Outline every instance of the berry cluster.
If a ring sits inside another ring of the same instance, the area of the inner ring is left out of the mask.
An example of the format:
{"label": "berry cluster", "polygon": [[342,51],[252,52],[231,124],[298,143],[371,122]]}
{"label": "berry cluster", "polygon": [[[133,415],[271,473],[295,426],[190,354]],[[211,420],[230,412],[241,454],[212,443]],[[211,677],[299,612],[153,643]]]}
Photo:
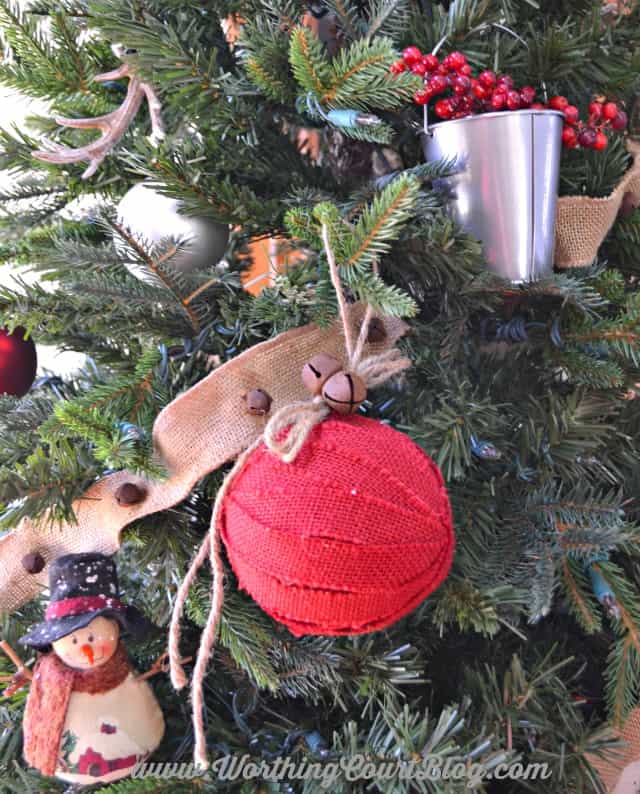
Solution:
{"label": "berry cluster", "polygon": [[594,101],[589,104],[589,117],[586,123],[580,120],[578,108],[570,104],[565,96],[553,96],[548,104],[549,108],[563,112],[565,116],[565,124],[562,134],[563,145],[568,148],[590,148],[600,151],[606,148],[608,144],[608,138],[604,131],[607,127],[616,131],[623,131],[627,125],[627,114],[613,102]]}
{"label": "berry cluster", "polygon": [[493,71],[483,71],[476,79],[472,75],[472,70],[464,54],[460,52],[452,52],[441,61],[434,54],[423,55],[417,46],[409,46],[403,52],[403,59],[391,65],[391,73],[397,74],[408,70],[425,78],[425,86],[414,94],[414,101],[419,105],[426,105],[432,98],[439,97],[436,101],[434,107],[435,114],[441,119],[448,120],[488,111],[515,110],[537,106],[535,102],[536,92],[532,86],[526,86],[519,90],[514,89],[514,80],[507,75],[498,77]]}
{"label": "berry cluster", "polygon": [[562,137],[564,145],[570,149],[579,146],[601,150],[607,147],[608,140],[603,128],[608,127],[614,130],[623,130],[627,125],[627,116],[612,102],[593,102],[589,107],[589,121],[581,122],[578,108],[570,104],[565,97],[555,96],[546,104],[536,101],[536,89],[529,85],[516,90],[513,79],[507,75],[498,76],[493,71],[483,71],[475,78],[465,56],[462,52],[451,52],[441,62],[436,55],[422,53],[417,46],[409,46],[403,51],[402,60],[394,62],[390,68],[392,75],[410,71],[424,78],[424,87],[414,94],[414,103],[424,106],[434,99],[433,110],[438,118],[444,120],[456,119],[485,112],[512,111],[529,108],[542,110],[549,108],[565,113],[565,125]]}

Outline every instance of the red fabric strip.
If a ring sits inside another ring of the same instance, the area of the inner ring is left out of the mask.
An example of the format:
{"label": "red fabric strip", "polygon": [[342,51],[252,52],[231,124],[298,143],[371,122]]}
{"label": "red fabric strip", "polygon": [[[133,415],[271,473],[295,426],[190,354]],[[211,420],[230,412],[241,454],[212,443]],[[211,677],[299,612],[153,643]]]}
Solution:
{"label": "red fabric strip", "polygon": [[64,599],[60,601],[50,603],[46,610],[45,617],[48,620],[95,611],[99,609],[108,608],[119,610],[124,609],[124,606],[120,600],[113,598],[100,595],[101,596],[87,596]]}

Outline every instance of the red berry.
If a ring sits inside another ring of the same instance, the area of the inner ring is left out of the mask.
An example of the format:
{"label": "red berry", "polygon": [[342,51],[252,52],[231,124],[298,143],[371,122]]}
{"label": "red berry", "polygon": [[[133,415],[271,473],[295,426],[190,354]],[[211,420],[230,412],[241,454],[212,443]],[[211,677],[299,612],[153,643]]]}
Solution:
{"label": "red berry", "polygon": [[536,89],[531,86],[525,86],[520,89],[521,101],[522,99],[523,104],[530,105],[534,102],[536,94]]}
{"label": "red berry", "polygon": [[414,102],[417,104],[422,106],[427,104],[432,96],[431,92],[427,89],[420,89],[414,93]]}
{"label": "red berry", "polygon": [[422,58],[422,54],[419,48],[413,45],[407,47],[403,50],[402,57],[405,63],[409,66],[411,66]]}
{"label": "red berry", "polygon": [[565,108],[569,105],[569,103],[565,96],[558,95],[553,97],[549,101],[549,107],[552,109],[564,112]]}
{"label": "red berry", "polygon": [[407,65],[402,61],[397,61],[392,63],[390,67],[390,72],[395,75],[399,74],[407,70]]}
{"label": "red berry", "polygon": [[503,75],[498,78],[497,83],[498,87],[500,87],[508,91],[514,88],[514,83],[513,78],[507,75]]}
{"label": "red berry", "polygon": [[428,82],[428,85],[434,95],[442,94],[448,87],[448,82],[446,78],[442,75],[437,74],[431,77]]}
{"label": "red berry", "polygon": [[594,121],[598,121],[602,117],[603,105],[599,102],[595,101],[590,103],[588,109],[589,115]]}
{"label": "red berry", "polygon": [[471,87],[471,80],[464,76],[460,75],[455,77],[453,81],[453,90],[457,95],[462,96],[466,94],[470,91]]}
{"label": "red berry", "polygon": [[473,97],[470,95],[465,95],[458,98],[459,102],[458,107],[462,110],[467,111],[471,111],[473,107]]}
{"label": "red berry", "polygon": [[436,70],[437,74],[442,75],[447,75],[449,71],[447,67],[444,62],[440,63]]}
{"label": "red berry", "polygon": [[489,90],[482,85],[478,80],[472,80],[472,91],[476,98],[482,100],[486,99],[489,95]]}
{"label": "red berry", "polygon": [[427,69],[422,59],[415,62],[411,65],[411,72],[420,76],[424,76],[427,72]]}
{"label": "red berry", "polygon": [[582,147],[587,148],[592,148],[596,141],[596,130],[589,128],[585,128],[579,133],[578,138],[578,142]]}
{"label": "red berry", "polygon": [[494,72],[488,70],[483,72],[479,75],[478,79],[481,85],[486,88],[491,89],[496,85],[496,76]]}
{"label": "red berry", "polygon": [[568,105],[564,110],[565,120],[567,124],[573,125],[577,124],[579,120],[579,110],[576,106],[572,105]]}
{"label": "red berry", "polygon": [[434,109],[436,114],[439,118],[446,119],[450,119],[453,115],[455,111],[449,99],[441,99],[436,102]]}
{"label": "red berry", "polygon": [[545,105],[539,102],[535,102],[531,104],[531,109],[538,110],[542,110],[547,109]]}
{"label": "red berry", "polygon": [[608,145],[608,140],[606,135],[601,132],[597,132],[595,141],[593,145],[593,149],[600,151],[605,149]]}
{"label": "red berry", "polygon": [[470,65],[466,63],[458,70],[459,74],[467,77],[471,77],[472,73],[472,69]]}
{"label": "red berry", "polygon": [[576,131],[573,127],[569,126],[564,126],[562,133],[562,139],[563,145],[569,148],[575,148],[578,143]]}
{"label": "red berry", "polygon": [[602,109],[602,114],[605,119],[611,121],[617,116],[619,111],[616,103],[612,102],[607,102]]}
{"label": "red berry", "polygon": [[508,109],[513,111],[520,109],[521,105],[521,101],[519,92],[514,90],[510,90],[507,94],[507,105]]}
{"label": "red berry", "polygon": [[422,61],[425,65],[427,71],[430,72],[435,71],[438,67],[440,65],[437,56],[431,54],[427,54],[423,56]]}
{"label": "red berry", "polygon": [[446,59],[454,70],[460,70],[467,62],[466,56],[460,52],[454,51],[448,55]]}
{"label": "red berry", "polygon": [[500,90],[496,90],[492,94],[490,102],[492,109],[496,111],[502,110],[506,106],[507,100],[507,95],[504,91]]}
{"label": "red berry", "polygon": [[623,130],[626,128],[628,120],[626,112],[622,111],[619,111],[616,117],[612,120],[611,125],[612,129],[617,130]]}

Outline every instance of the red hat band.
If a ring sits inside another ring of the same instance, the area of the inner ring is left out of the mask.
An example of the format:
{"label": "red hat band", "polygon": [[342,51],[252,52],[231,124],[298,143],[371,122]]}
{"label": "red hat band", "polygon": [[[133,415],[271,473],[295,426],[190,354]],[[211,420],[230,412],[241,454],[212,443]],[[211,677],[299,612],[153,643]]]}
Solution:
{"label": "red hat band", "polygon": [[46,610],[45,617],[48,620],[83,614],[104,609],[112,609],[120,611],[125,610],[125,605],[118,599],[100,595],[98,596],[87,596],[70,598],[50,603]]}

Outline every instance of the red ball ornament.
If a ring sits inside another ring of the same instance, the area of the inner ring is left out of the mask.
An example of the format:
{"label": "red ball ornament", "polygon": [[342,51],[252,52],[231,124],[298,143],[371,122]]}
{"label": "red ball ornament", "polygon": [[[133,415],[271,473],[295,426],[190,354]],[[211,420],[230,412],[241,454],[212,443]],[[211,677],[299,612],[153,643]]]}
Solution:
{"label": "red ball ornament", "polygon": [[358,416],[327,419],[313,429],[294,463],[284,463],[263,445],[256,449],[230,486],[221,508],[219,529],[239,585],[274,619],[286,625],[294,635],[354,635],[386,628],[414,609],[443,582],[451,565],[455,543],[449,499],[441,473],[433,461],[405,435],[377,421]]}
{"label": "red ball ornament", "polygon": [[402,55],[404,62],[409,66],[411,66],[422,59],[422,54],[419,48],[413,45],[404,49]]}
{"label": "red ball ornament", "polygon": [[17,326],[11,334],[6,328],[0,330],[0,394],[22,397],[28,392],[32,385],[36,375],[37,365],[37,357],[35,343],[30,339],[24,339],[25,329]]}

